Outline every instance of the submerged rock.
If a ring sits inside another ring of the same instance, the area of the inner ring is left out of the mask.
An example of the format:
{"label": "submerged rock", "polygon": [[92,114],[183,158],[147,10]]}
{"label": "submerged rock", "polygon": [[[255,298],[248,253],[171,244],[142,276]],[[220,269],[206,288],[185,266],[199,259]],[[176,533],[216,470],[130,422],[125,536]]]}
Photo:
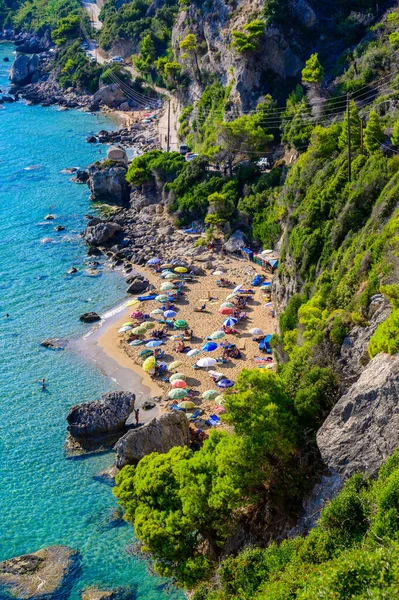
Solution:
{"label": "submerged rock", "polygon": [[153,419],[148,423],[140,428],[129,430],[116,444],[114,448],[116,455],[116,466],[119,469],[128,464],[136,464],[145,456],[153,452],[166,453],[172,448],[176,446],[184,446],[189,444],[189,424],[186,416],[183,412],[175,411],[169,414],[165,414]]}
{"label": "submerged rock", "polygon": [[88,588],[82,592],[81,597],[82,600],[135,600],[137,596],[136,594],[136,590],[121,588],[117,588],[113,590],[101,590],[95,587],[91,587],[93,588]]}
{"label": "submerged rock", "polygon": [[374,476],[382,464],[393,452],[399,444],[399,357],[381,353],[376,356],[368,365],[359,378],[341,398],[334,407],[317,434],[317,443],[324,462],[345,480],[358,470]]}
{"label": "submerged rock", "polygon": [[[128,417],[134,409],[135,395],[129,392],[117,391],[104,394],[100,400],[76,405],[71,407],[67,416],[68,427],[67,428],[70,435],[84,450],[91,450],[100,446],[107,446],[111,445],[126,431],[125,424]],[[68,449],[73,446],[67,441]]]}
{"label": "submerged rock", "polygon": [[119,471],[115,465],[113,464],[103,470],[93,475],[93,479],[98,482],[103,483],[112,487],[114,487],[115,483],[115,478]]}
{"label": "submerged rock", "polygon": [[67,345],[67,340],[59,338],[47,338],[49,339],[45,339],[41,342],[41,346],[45,347],[46,348],[58,350],[63,350]]}
{"label": "submerged rock", "polygon": [[4,592],[1,597],[24,600],[49,600],[55,598],[60,600],[68,596],[79,570],[79,553],[75,550],[65,546],[52,546],[30,554],[23,555],[0,562],[0,589]]}

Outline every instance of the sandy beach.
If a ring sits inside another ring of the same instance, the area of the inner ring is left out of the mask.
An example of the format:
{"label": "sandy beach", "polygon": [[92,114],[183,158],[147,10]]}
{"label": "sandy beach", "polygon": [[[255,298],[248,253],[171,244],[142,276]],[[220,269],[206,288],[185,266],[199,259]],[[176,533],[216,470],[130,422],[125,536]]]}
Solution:
{"label": "sandy beach", "polygon": [[[193,339],[185,343],[192,349],[199,349],[201,353],[191,357],[176,351],[176,340],[172,338],[182,332],[171,329],[161,348],[165,352],[161,359],[169,364],[177,359],[182,363],[178,370],[186,376],[188,385],[194,396],[190,398],[201,411],[201,418],[206,419],[212,414],[224,411],[215,402],[202,399],[202,394],[208,390],[214,390],[223,395],[223,390],[218,387],[211,378],[207,369],[194,369],[193,367],[200,358],[209,357],[217,359],[222,356],[223,350],[219,343],[229,342],[236,345],[242,355],[240,359],[231,359],[225,364],[219,363],[210,369],[224,374],[226,378],[235,382],[241,370],[245,368],[256,368],[260,365],[253,359],[266,356],[258,348],[258,343],[253,340],[249,330],[257,326],[267,335],[275,332],[276,325],[269,306],[265,307],[267,300],[263,291],[258,287],[253,287],[253,292],[244,310],[247,314],[247,318],[236,325],[237,333],[228,335],[217,341],[218,347],[215,351],[207,353],[200,349],[207,342],[206,337],[221,328],[226,316],[219,313],[220,306],[238,285],[248,288],[256,274],[265,275],[265,281],[271,281],[271,275],[266,273],[257,265],[241,259],[221,257],[219,266],[216,258],[213,269],[195,278],[195,281],[185,283],[183,288],[184,294],[175,305],[176,319],[184,319],[193,331]],[[117,332],[125,322],[132,320],[130,314],[135,311],[139,310],[147,314],[160,307],[160,303],[154,300],[142,302],[132,307],[124,305],[111,319],[107,319],[104,325],[84,339],[96,348],[96,362],[109,375],[111,363],[118,372],[118,385],[128,385],[128,389],[136,393],[139,407],[146,400],[156,398],[156,409],[141,412],[140,420],[146,421],[160,412],[168,411],[173,402],[166,396],[172,388],[168,381],[164,381],[171,373],[167,371],[160,377],[152,377],[142,370],[143,359],[138,355],[146,346],[130,346],[126,340],[127,334],[121,334]],[[149,280],[156,292],[160,293],[160,287],[165,281],[149,267],[139,269]],[[217,281],[221,277],[213,274],[217,270],[223,271],[223,277],[235,284],[227,288],[218,287]],[[205,304],[205,312],[196,312],[194,309]],[[263,364],[261,368],[273,368],[272,364]],[[160,328],[156,321],[159,317],[154,316],[150,319]],[[151,340],[151,330],[144,339]]]}

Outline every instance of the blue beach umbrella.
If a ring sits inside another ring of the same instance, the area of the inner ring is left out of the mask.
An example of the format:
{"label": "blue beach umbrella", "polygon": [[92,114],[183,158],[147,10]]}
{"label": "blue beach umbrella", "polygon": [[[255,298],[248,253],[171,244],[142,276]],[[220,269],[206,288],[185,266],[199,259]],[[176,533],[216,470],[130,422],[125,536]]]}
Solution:
{"label": "blue beach umbrella", "polygon": [[165,318],[172,318],[176,316],[177,314],[177,312],[173,310],[166,310],[163,314]]}
{"label": "blue beach umbrella", "polygon": [[207,352],[211,352],[217,349],[218,345],[217,343],[211,342],[207,342],[202,348],[203,351]]}
{"label": "blue beach umbrella", "polygon": [[161,259],[157,257],[154,257],[147,261],[147,264],[152,265],[153,265],[157,264],[161,262]]}
{"label": "blue beach umbrella", "polygon": [[146,348],[155,348],[161,346],[163,343],[163,341],[159,340],[152,340],[146,343]]}
{"label": "blue beach umbrella", "polygon": [[234,386],[234,382],[228,379],[222,379],[221,381],[217,382],[216,386],[223,388],[229,388]]}
{"label": "blue beach umbrella", "polygon": [[232,317],[228,317],[223,323],[226,327],[232,327],[236,325],[238,321],[236,318]]}

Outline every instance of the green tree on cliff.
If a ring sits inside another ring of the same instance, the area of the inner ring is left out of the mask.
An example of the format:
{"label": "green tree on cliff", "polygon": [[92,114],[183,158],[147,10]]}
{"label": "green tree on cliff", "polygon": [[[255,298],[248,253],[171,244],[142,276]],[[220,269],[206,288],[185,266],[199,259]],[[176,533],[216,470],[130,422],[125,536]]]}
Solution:
{"label": "green tree on cliff", "polygon": [[318,54],[314,53],[306,62],[304,69],[302,71],[302,82],[309,84],[320,84],[323,79],[324,75],[324,69],[319,61]]}
{"label": "green tree on cliff", "polygon": [[378,150],[385,137],[378,114],[374,111],[371,111],[367,125],[364,132],[364,145],[366,150],[370,154]]}
{"label": "green tree on cliff", "polygon": [[[351,100],[349,108],[350,128],[351,144],[351,148],[353,152],[360,149],[361,140],[360,123],[360,117],[354,100]],[[348,143],[348,109],[345,114],[344,120],[342,124],[342,128],[341,133],[339,139],[339,147],[342,149],[346,148]]]}

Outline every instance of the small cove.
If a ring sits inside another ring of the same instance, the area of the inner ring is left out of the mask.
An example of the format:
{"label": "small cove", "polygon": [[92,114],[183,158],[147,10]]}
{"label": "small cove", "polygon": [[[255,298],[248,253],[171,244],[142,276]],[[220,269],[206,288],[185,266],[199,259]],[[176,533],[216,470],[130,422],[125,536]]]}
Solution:
{"label": "small cove", "polygon": [[[89,277],[85,271],[85,244],[79,236],[85,225],[84,214],[91,210],[87,186],[74,185],[61,170],[73,166],[84,167],[98,158],[98,148],[85,142],[86,135],[101,129],[116,127],[111,119],[76,111],[58,111],[56,107],[27,106],[19,101],[0,110],[0,383],[0,479],[2,483],[0,498],[0,560],[55,544],[67,545],[79,550],[82,556],[82,573],[72,593],[71,600],[77,600],[81,589],[93,585],[106,589],[117,586],[137,587],[137,597],[145,599],[182,598],[181,592],[164,589],[164,582],[148,573],[144,563],[125,549],[134,542],[132,529],[126,524],[111,528],[108,520],[116,505],[110,487],[95,481],[92,476],[112,462],[112,455],[103,454],[77,460],[66,460],[63,451],[66,429],[65,417],[70,405],[95,399],[114,384],[93,365],[69,349],[57,353],[40,348],[41,339],[52,336],[68,338],[86,333],[89,327],[79,323],[79,315],[90,310],[102,313],[118,303],[124,296],[125,285],[122,277],[104,266],[99,277]],[[12,58],[13,46],[0,43],[0,89],[6,89],[9,63],[3,62],[4,55]],[[43,393],[36,381],[44,376],[48,382],[48,389]],[[64,274],[73,263],[79,270],[75,277]],[[57,218],[53,221],[44,221],[44,216],[51,211]],[[54,232],[55,225],[63,225],[66,231]]]}

